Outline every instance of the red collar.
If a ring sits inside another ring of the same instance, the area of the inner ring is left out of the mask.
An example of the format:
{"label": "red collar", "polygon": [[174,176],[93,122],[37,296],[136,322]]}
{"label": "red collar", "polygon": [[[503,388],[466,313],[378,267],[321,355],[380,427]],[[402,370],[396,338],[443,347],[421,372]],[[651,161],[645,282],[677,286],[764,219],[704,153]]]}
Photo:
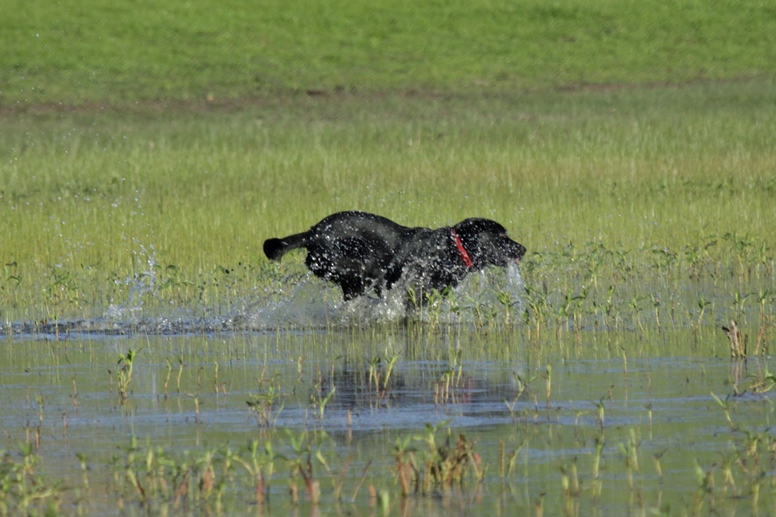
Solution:
{"label": "red collar", "polygon": [[465,248],[460,237],[454,228],[451,231],[451,235],[454,241],[457,250],[464,264],[467,268],[471,268],[473,266],[473,262]]}

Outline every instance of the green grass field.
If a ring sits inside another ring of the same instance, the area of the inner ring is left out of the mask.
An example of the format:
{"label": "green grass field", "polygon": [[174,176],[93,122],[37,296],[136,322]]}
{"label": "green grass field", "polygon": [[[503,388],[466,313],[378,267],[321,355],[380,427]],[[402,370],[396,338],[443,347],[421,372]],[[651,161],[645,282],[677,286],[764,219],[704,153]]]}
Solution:
{"label": "green grass field", "polygon": [[774,249],[776,96],[774,87],[776,15],[767,3],[675,4],[583,1],[561,4],[500,2],[424,4],[385,2],[346,5],[267,2],[257,6],[202,2],[170,7],[147,3],[87,3],[67,7],[45,2],[16,2],[0,22],[0,158],[0,259],[5,268],[0,283],[5,319],[41,317],[41,307],[54,300],[76,313],[91,305],[102,306],[115,295],[95,292],[142,269],[147,253],[175,276],[170,285],[194,285],[204,276],[245,264],[262,271],[266,263],[259,249],[264,238],[302,230],[331,212],[350,208],[377,212],[408,225],[447,225],[474,214],[498,219],[533,253],[595,243],[648,255],[653,248],[681,249],[727,235]]}
{"label": "green grass field", "polygon": [[151,1],[105,3],[92,0],[71,4],[8,0],[0,24],[0,101],[5,107],[39,102],[72,104],[219,99],[284,96],[309,90],[379,93],[405,91],[487,94],[614,84],[636,85],[771,76],[776,62],[776,9],[770,2],[681,2],[578,0],[562,2],[456,1],[412,3],[390,0],[337,3],[268,0],[252,3],[199,0],[178,4],[159,4]]}

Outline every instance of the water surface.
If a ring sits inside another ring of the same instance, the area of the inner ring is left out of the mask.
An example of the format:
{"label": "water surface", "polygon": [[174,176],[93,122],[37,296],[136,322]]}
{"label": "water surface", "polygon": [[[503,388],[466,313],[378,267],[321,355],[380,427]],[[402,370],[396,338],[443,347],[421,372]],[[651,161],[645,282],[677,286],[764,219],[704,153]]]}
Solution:
{"label": "water surface", "polygon": [[[287,511],[416,515],[470,513],[572,515],[642,513],[687,514],[712,512],[772,515],[776,507],[774,417],[770,372],[776,369],[770,356],[731,361],[724,334],[713,326],[622,325],[618,329],[572,328],[538,335],[518,317],[524,301],[501,307],[497,299],[485,300],[503,312],[486,326],[465,311],[425,312],[420,323],[392,317],[393,308],[366,299],[356,306],[341,305],[324,286],[302,282],[278,304],[256,304],[226,317],[186,318],[180,310],[154,317],[117,310],[94,319],[10,324],[0,344],[3,447],[8,462],[23,464],[23,447],[30,444],[41,463],[34,470],[59,489],[62,509],[115,514],[181,510],[172,489],[165,493],[158,483],[183,483],[175,472],[190,472],[201,492],[189,495],[187,511],[254,513]],[[401,498],[398,459],[414,460],[419,472],[447,446],[452,450],[461,434],[472,446],[462,484],[432,485],[429,492],[415,486],[409,498]],[[260,456],[269,500],[256,504],[255,477],[229,454],[250,458],[247,445],[255,439],[261,452],[269,442],[276,457]],[[298,465],[309,465],[320,490],[320,504],[310,500]],[[133,351],[132,377],[125,397],[119,394],[120,373]],[[205,479],[214,479],[219,498],[201,491]],[[134,472],[144,493],[157,495],[145,500],[129,474]],[[474,286],[467,299],[492,295]],[[296,486],[298,504],[288,490]]]}

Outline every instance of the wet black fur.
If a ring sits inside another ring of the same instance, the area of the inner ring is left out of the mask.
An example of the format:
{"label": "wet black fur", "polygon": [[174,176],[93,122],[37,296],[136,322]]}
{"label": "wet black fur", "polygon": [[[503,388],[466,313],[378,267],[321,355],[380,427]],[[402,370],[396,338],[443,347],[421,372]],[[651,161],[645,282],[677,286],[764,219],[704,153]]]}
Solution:
{"label": "wet black fur", "polygon": [[[525,247],[509,238],[506,229],[495,221],[479,218],[467,219],[453,226],[436,229],[406,227],[378,215],[354,211],[331,214],[305,232],[279,239],[275,238],[265,240],[263,250],[270,260],[280,260],[287,251],[302,247],[307,249],[306,266],[317,276],[341,286],[345,301],[372,292],[379,296],[399,285],[421,294],[457,285],[469,272],[492,266],[506,267],[510,263],[518,261],[525,255]],[[472,262],[471,267],[466,265],[456,245],[453,230],[457,233]]]}

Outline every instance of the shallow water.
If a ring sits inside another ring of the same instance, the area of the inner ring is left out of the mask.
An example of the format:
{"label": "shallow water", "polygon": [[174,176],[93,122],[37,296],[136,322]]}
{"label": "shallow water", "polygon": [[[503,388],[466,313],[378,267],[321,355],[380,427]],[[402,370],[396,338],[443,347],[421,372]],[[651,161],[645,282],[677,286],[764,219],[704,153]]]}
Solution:
{"label": "shallow water", "polygon": [[[727,355],[724,335],[712,327],[604,331],[586,329],[537,337],[513,316],[520,313],[522,281],[515,269],[507,274],[510,303],[496,297],[488,276],[475,277],[461,289],[466,294],[420,314],[425,323],[404,323],[397,308],[370,299],[343,306],[330,289],[306,277],[282,300],[269,304],[248,304],[227,317],[187,319],[182,312],[152,317],[118,309],[93,320],[11,325],[0,343],[3,447],[9,462],[22,463],[21,444],[33,444],[47,481],[60,481],[62,510],[113,514],[175,511],[175,498],[157,490],[157,499],[144,500],[128,481],[130,471],[142,474],[147,489],[171,465],[200,465],[208,453],[218,458],[215,478],[222,481],[219,503],[200,495],[187,510],[252,514],[262,509],[285,515],[288,511],[418,515],[458,513],[605,515],[629,512],[679,514],[711,512],[772,515],[776,509],[774,403],[768,376],[776,368],[770,356],[734,362]],[[431,435],[437,448],[460,435],[471,441],[484,473],[479,483],[471,457],[463,485],[402,499],[397,480],[397,444],[404,440],[418,465],[432,457]],[[270,442],[276,455],[263,506],[252,503],[255,489],[247,470],[235,462],[227,469],[227,451],[245,456],[248,441]],[[309,459],[321,491],[320,505],[311,504],[293,458]],[[463,303],[499,306],[503,313],[485,328],[476,326],[471,312],[455,308]],[[119,373],[130,349],[136,353],[126,399],[119,396]],[[300,492],[298,505],[289,494],[291,484]],[[165,458],[156,471],[150,457]],[[340,482],[343,494],[333,495]]]}

